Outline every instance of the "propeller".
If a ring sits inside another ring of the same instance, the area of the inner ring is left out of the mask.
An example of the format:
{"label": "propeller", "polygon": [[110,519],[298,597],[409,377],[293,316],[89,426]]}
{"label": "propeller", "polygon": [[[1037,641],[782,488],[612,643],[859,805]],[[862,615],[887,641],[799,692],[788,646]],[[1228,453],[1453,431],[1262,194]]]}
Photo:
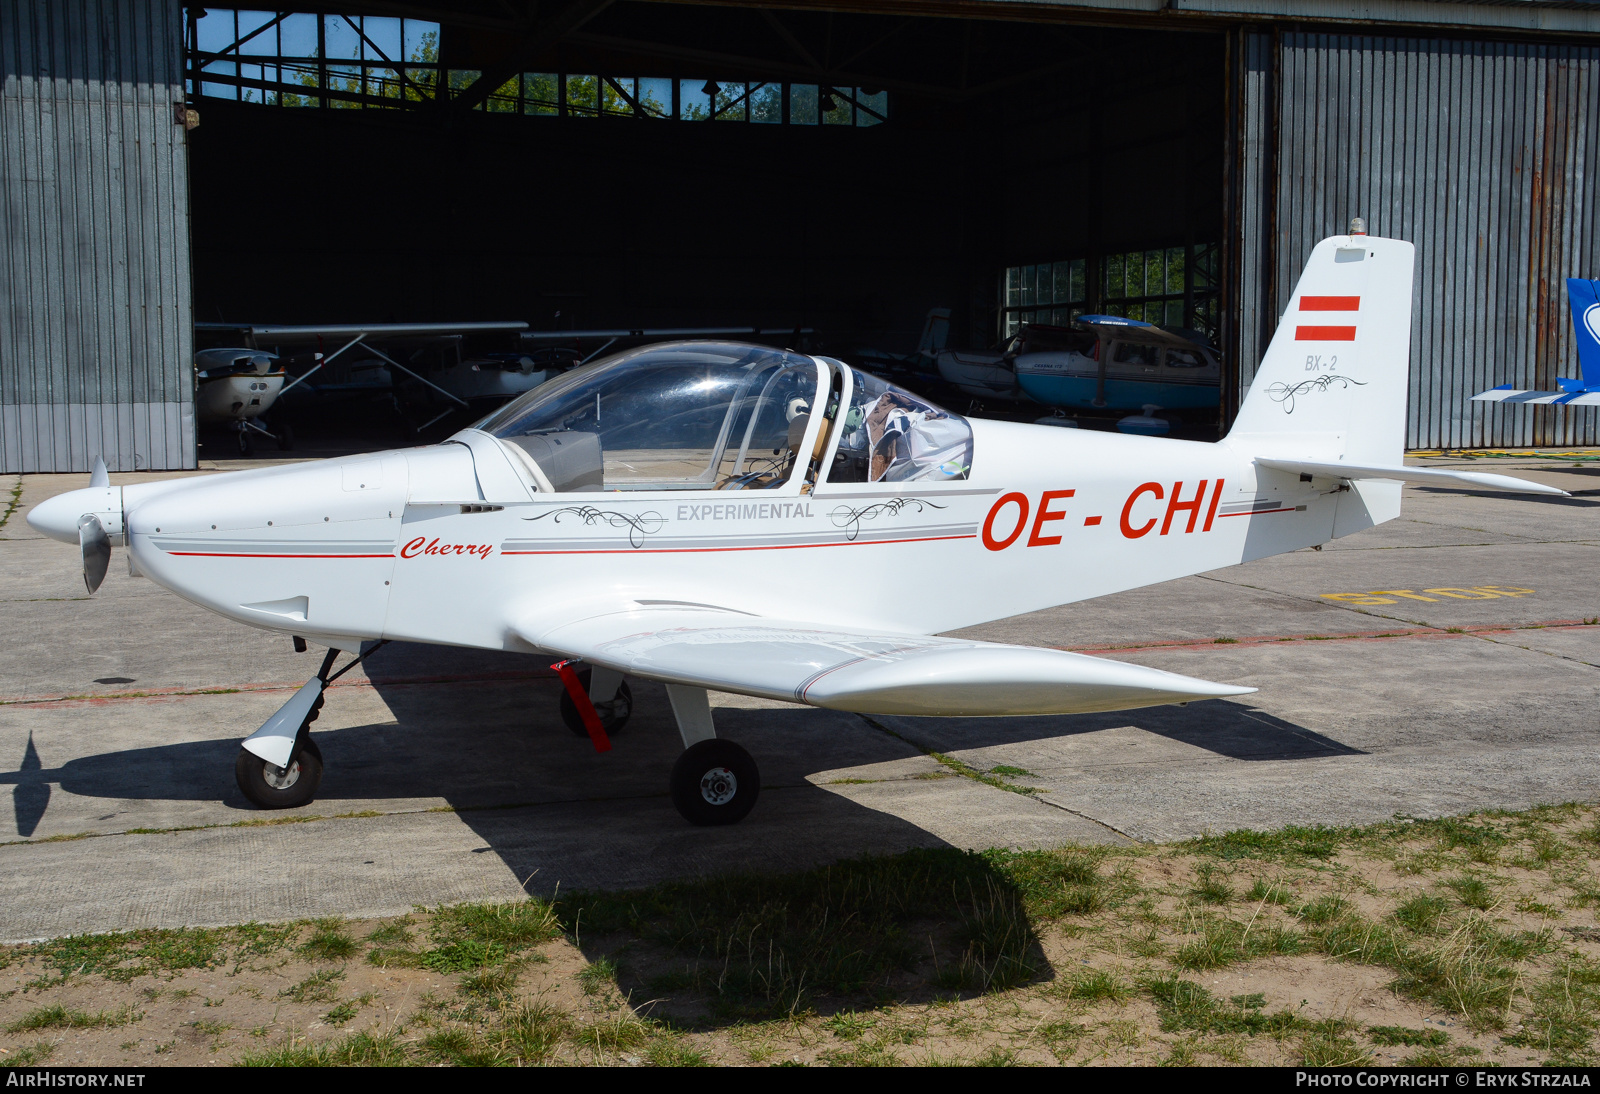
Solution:
{"label": "propeller", "polygon": [[[90,513],[80,516],[78,523],[78,535],[84,570],[84,578],[88,592],[92,594],[100,587],[108,571],[111,554],[111,541],[103,525],[96,515]],[[90,479],[90,488],[109,488],[111,484],[107,467],[102,457],[97,455]]]}
{"label": "propeller", "polygon": [[99,588],[107,573],[111,555],[111,541],[99,518],[93,514],[83,514],[78,521],[79,542],[83,560],[84,578],[88,592],[92,594]]}

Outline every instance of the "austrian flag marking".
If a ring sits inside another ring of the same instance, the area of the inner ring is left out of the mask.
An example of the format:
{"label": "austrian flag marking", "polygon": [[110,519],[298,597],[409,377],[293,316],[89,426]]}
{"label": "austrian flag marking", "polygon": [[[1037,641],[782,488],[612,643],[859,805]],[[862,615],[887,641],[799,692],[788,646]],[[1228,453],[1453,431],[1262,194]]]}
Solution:
{"label": "austrian flag marking", "polygon": [[[1359,312],[1360,296],[1302,296],[1299,303],[1299,312]],[[1356,329],[1354,325],[1308,325],[1296,327],[1295,337],[1296,341],[1355,341]]]}

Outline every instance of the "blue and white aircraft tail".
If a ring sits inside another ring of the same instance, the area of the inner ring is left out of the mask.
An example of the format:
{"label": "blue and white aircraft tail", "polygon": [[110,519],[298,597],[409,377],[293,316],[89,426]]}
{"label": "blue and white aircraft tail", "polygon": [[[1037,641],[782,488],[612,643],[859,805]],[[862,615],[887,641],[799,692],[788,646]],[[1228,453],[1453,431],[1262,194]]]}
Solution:
{"label": "blue and white aircraft tail", "polygon": [[1581,278],[1567,278],[1567,287],[1578,348],[1579,378],[1558,378],[1556,391],[1525,390],[1506,384],[1474,396],[1472,401],[1567,405],[1600,405],[1600,281]]}

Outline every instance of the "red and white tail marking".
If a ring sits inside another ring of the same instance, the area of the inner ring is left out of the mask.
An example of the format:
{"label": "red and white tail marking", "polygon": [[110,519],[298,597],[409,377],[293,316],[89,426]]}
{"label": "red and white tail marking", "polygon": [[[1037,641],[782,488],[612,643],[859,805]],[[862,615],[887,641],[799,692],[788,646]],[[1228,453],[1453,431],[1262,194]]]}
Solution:
{"label": "red and white tail marking", "polygon": [[[1360,296],[1302,296],[1299,305],[1299,312],[1359,312]],[[1355,341],[1356,325],[1303,325],[1296,327],[1295,340],[1300,341]]]}

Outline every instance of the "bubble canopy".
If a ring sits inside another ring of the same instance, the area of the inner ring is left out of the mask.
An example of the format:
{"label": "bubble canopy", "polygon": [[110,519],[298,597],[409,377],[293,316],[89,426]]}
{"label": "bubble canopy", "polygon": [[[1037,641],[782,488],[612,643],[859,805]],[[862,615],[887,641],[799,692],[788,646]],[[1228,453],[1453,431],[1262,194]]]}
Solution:
{"label": "bubble canopy", "polygon": [[541,488],[561,492],[592,490],[770,489],[780,486],[790,477],[818,390],[819,367],[811,358],[766,347],[734,343],[695,342],[660,344],[618,354],[550,380],[505,406],[476,426],[499,439]]}

